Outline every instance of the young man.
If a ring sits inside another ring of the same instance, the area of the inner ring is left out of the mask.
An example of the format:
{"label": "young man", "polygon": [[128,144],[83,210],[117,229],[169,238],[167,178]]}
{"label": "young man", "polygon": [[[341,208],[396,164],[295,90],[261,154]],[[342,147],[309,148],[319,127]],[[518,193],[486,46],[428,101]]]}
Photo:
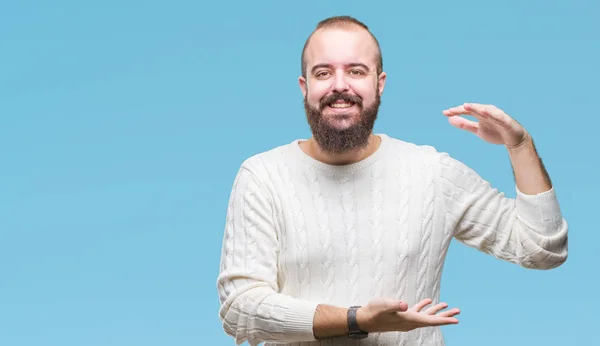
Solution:
{"label": "young man", "polygon": [[[505,146],[509,153],[515,176],[517,195],[515,199],[506,198],[465,165],[429,146],[419,146],[372,132],[386,80],[379,44],[364,24],[353,18],[342,16],[322,20],[309,38],[302,53],[302,74],[299,80],[307,117],[313,136],[307,140],[297,140],[251,157],[243,163],[234,182],[227,214],[218,287],[221,305],[220,316],[225,332],[239,342],[297,345],[344,345],[360,338],[361,345],[445,345],[439,326],[458,323],[459,310],[438,301],[443,262],[452,238],[498,258],[529,268],[550,269],[561,265],[567,258],[567,225],[562,216],[554,190],[527,131],[507,114],[492,105],[465,104],[442,111],[452,125],[475,134],[485,141]],[[473,115],[479,122],[467,120],[459,115]]]}

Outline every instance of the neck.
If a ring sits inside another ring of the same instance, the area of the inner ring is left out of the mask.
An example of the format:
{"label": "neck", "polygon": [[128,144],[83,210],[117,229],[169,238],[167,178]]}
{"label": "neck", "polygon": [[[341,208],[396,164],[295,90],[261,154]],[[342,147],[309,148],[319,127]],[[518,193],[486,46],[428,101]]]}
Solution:
{"label": "neck", "polygon": [[381,138],[371,133],[366,147],[339,154],[333,154],[323,151],[313,137],[306,141],[300,143],[300,148],[308,155],[317,160],[330,165],[347,165],[356,163],[365,159],[377,151],[381,143]]}

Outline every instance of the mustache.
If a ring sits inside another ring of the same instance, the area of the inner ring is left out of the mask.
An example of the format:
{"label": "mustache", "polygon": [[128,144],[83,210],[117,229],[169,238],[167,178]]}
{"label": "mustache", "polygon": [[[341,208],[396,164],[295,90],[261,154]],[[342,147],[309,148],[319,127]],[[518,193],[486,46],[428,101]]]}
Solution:
{"label": "mustache", "polygon": [[329,95],[320,100],[320,110],[322,110],[328,105],[333,103],[337,101],[349,102],[355,104],[360,108],[362,108],[362,100],[359,96],[347,94],[343,93],[345,94],[335,94]]}

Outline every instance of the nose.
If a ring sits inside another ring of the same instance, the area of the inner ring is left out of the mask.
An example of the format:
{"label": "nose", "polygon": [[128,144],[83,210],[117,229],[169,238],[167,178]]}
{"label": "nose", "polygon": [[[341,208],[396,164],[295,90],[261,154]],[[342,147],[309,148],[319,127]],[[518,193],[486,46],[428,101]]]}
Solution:
{"label": "nose", "polygon": [[343,92],[348,90],[349,88],[348,84],[345,78],[346,77],[345,73],[341,72],[339,72],[334,75],[333,82],[331,87],[332,91],[337,92]]}

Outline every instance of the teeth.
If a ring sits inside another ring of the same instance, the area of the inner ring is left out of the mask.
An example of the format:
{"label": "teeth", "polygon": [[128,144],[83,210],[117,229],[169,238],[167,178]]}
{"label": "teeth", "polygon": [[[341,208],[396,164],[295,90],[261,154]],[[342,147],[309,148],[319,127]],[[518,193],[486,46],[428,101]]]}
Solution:
{"label": "teeth", "polygon": [[334,103],[330,105],[330,107],[335,108],[347,108],[352,106],[354,104],[350,103]]}

